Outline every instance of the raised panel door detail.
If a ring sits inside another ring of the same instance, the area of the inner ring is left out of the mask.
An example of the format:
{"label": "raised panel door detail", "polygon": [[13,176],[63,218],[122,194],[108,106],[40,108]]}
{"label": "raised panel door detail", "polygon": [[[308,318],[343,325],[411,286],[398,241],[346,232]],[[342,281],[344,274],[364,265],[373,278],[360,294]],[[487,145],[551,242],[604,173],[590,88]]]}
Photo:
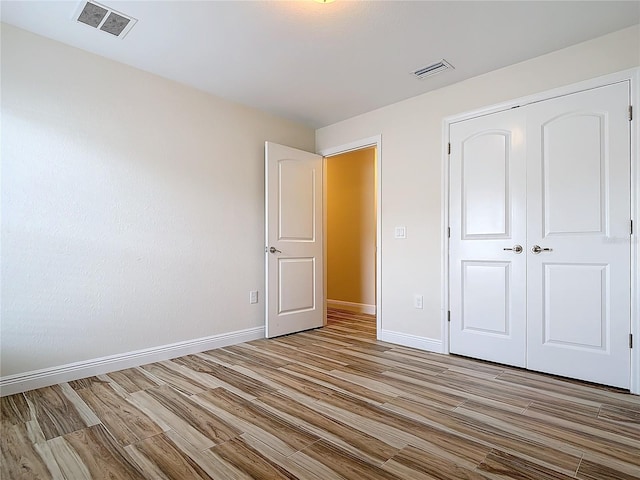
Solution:
{"label": "raised panel door detail", "polygon": [[510,209],[509,166],[510,136],[508,132],[484,132],[464,141],[462,145],[462,202],[462,212],[463,238],[467,239],[480,238],[503,238],[509,236],[509,216]]}
{"label": "raised panel door detail", "polygon": [[298,313],[315,309],[315,284],[316,268],[314,258],[278,258],[279,302],[278,314],[289,314]]}
{"label": "raised panel door detail", "polygon": [[510,332],[510,301],[509,297],[510,275],[510,262],[492,262],[462,261],[462,330],[491,335],[499,335],[508,336]]}
{"label": "raised panel door detail", "polygon": [[314,227],[316,223],[315,215],[316,207],[315,202],[316,194],[315,187],[316,183],[315,174],[315,169],[308,164],[293,160],[284,159],[279,161],[278,165],[279,183],[278,208],[278,240],[305,242],[313,242],[315,238],[315,231]]}
{"label": "raised panel door detail", "polygon": [[546,236],[561,234],[601,234],[605,232],[606,218],[606,152],[604,144],[605,140],[606,118],[604,114],[594,113],[571,113],[554,119],[543,125],[542,143],[544,179],[543,190],[544,227]]}
{"label": "raised panel door detail", "polygon": [[587,350],[599,350],[604,351],[608,349],[609,321],[609,311],[607,285],[607,265],[558,264],[544,264],[544,307],[543,336],[545,344]]}

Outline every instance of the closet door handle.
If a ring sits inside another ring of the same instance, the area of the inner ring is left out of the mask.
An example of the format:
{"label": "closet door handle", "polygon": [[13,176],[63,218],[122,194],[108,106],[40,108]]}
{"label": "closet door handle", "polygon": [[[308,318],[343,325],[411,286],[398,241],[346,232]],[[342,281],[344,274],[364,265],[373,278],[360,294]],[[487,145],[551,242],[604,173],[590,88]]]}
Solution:
{"label": "closet door handle", "polygon": [[523,247],[520,245],[515,245],[511,248],[503,248],[504,251],[512,251],[517,254],[519,254],[523,251]]}
{"label": "closet door handle", "polygon": [[534,254],[538,254],[544,251],[548,251],[549,252],[553,250],[550,248],[544,248],[537,245],[534,245],[531,250]]}

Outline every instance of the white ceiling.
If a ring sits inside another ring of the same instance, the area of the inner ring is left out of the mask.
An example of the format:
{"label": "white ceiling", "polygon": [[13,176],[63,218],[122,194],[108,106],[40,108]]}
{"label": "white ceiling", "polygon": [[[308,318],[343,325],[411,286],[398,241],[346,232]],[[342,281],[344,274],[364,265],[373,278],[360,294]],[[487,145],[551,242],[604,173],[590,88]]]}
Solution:
{"label": "white ceiling", "polygon": [[[408,1],[338,1],[330,4],[319,4],[310,0],[288,1],[97,1],[139,20],[128,35],[122,40],[71,20],[81,1],[0,1],[2,21],[36,33],[241,103],[317,127],[323,126],[474,76],[639,23],[640,1]],[[408,73],[443,58],[453,64],[456,69],[422,80],[416,79]]]}

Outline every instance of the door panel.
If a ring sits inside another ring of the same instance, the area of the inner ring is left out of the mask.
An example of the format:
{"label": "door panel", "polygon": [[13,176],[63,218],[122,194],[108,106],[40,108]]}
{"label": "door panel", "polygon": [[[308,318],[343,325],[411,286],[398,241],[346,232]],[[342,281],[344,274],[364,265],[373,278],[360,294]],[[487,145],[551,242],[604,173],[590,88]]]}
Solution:
{"label": "door panel", "polygon": [[[545,264],[543,284],[544,294],[544,306],[542,327],[543,331],[543,340],[546,345],[554,345],[576,349],[605,351],[607,346],[607,336],[609,329],[607,313],[610,307],[607,293],[608,265],[550,264]],[[575,318],[580,319],[580,328],[576,329]],[[591,295],[584,295],[587,291]]]}
{"label": "door panel", "polygon": [[266,141],[265,150],[266,254],[266,337],[273,337],[322,326],[324,322],[323,290],[322,197],[322,156]]}
{"label": "door panel", "polygon": [[520,112],[514,110],[451,125],[451,136],[450,265],[450,297],[451,301],[450,352],[459,354],[524,367],[525,359],[526,269],[525,255],[509,249],[526,241],[525,216],[525,163],[523,137],[524,120]]}
{"label": "door panel", "polygon": [[316,182],[315,178],[316,170],[310,167],[307,163],[292,159],[283,159],[278,161],[279,188],[278,203],[278,240],[285,241],[300,241],[313,242],[315,238],[315,207],[316,193],[315,188]]}
{"label": "door panel", "polygon": [[510,288],[510,262],[492,262],[462,261],[462,309],[461,316],[463,332],[476,332],[482,334],[509,336],[510,324],[509,309],[504,307],[509,305],[508,295]]}
{"label": "door panel", "polygon": [[509,147],[510,138],[507,132],[497,132],[489,131],[481,133],[466,140],[462,144],[462,154],[461,159],[462,179],[461,192],[462,196],[463,238],[470,239],[474,237],[489,238],[507,238],[509,234],[509,199],[510,195],[509,174]]}
{"label": "door panel", "polygon": [[547,121],[542,127],[543,195],[545,235],[564,234],[602,234],[606,212],[605,199],[607,160],[605,154],[605,116],[601,113],[572,113]]}
{"label": "door panel", "polygon": [[278,286],[279,290],[278,315],[298,313],[315,310],[315,279],[316,275],[314,258],[309,257],[307,258],[278,258]]}
{"label": "door panel", "polygon": [[[528,302],[528,342],[527,365],[532,369],[625,388],[629,388],[630,354],[628,339],[630,327],[630,126],[628,121],[629,83],[623,82],[527,106],[528,182],[527,188],[528,254],[527,278]],[[533,254],[530,249],[535,245],[552,250]]]}

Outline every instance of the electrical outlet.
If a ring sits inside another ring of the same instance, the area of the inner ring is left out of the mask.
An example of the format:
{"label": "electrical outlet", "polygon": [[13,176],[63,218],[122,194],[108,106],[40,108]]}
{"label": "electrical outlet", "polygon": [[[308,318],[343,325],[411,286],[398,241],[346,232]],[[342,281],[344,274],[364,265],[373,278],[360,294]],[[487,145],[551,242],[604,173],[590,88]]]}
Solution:
{"label": "electrical outlet", "polygon": [[419,295],[417,293],[414,297],[414,307],[417,309],[423,309],[423,295]]}
{"label": "electrical outlet", "polygon": [[258,291],[256,290],[252,291],[250,291],[250,304],[254,304],[258,303]]}

